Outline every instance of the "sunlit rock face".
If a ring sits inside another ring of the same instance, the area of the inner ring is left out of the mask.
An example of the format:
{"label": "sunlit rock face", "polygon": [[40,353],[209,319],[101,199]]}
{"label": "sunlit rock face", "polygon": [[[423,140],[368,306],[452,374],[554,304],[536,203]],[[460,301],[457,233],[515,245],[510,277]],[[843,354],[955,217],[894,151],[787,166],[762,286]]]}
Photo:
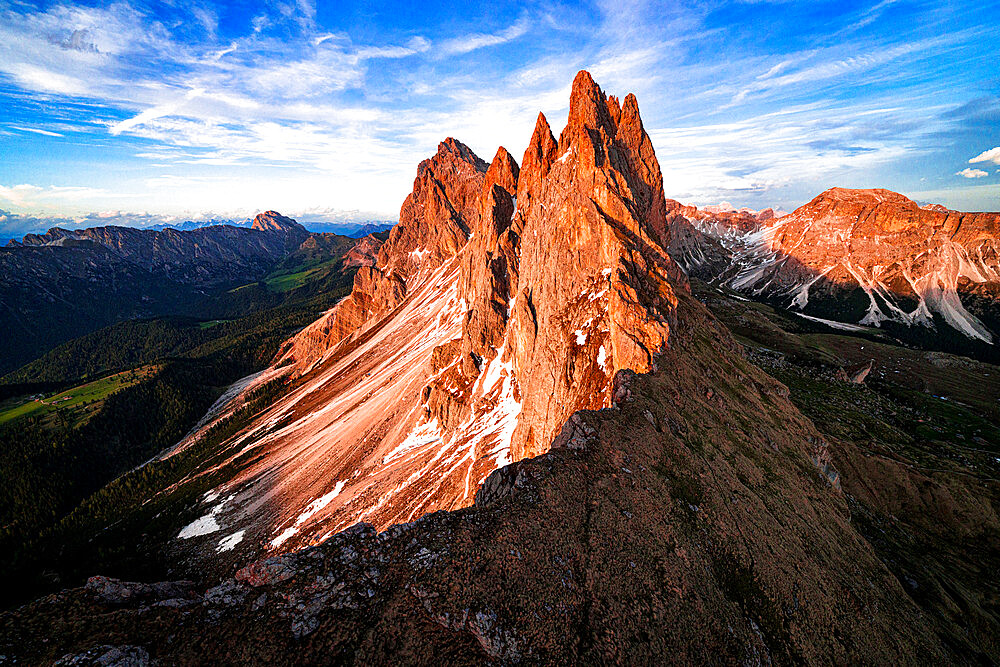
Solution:
{"label": "sunlit rock face", "polygon": [[[717,281],[749,295],[771,299],[805,312],[864,326],[880,326],[887,323],[960,334],[969,340],[992,345],[1000,331],[1000,213],[963,213],[935,205],[922,207],[900,194],[882,189],[860,190],[832,188],[785,217],[759,220],[758,226],[731,223],[716,216],[681,211],[674,228],[687,242],[673,245],[671,251],[692,275]],[[726,259],[719,262],[720,248]]]}
{"label": "sunlit rock face", "polygon": [[[568,123],[557,141],[541,114],[521,165],[502,146],[488,165],[457,139],[445,139],[434,156],[422,162],[396,225],[374,261],[359,268],[351,295],[285,344],[273,365],[178,449],[186,448],[270,381],[290,381],[292,387],[225,444],[217,465],[234,473],[216,492],[227,503],[211,510],[222,549],[283,551],[319,541],[361,519],[382,528],[438,510],[469,506],[483,480],[499,466],[547,451],[570,415],[579,409],[610,407],[613,399],[613,377],[618,370],[653,371],[657,355],[668,348],[676,321],[677,290],[687,290],[686,276],[665,252],[669,237],[662,176],[634,96],[608,98],[585,71],[574,80]],[[245,531],[235,544],[230,536]]]}

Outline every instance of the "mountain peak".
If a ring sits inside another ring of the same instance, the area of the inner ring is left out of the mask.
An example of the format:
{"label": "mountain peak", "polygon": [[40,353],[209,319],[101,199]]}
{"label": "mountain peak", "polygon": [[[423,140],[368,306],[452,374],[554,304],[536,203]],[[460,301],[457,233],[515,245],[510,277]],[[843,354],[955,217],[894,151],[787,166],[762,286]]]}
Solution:
{"label": "mountain peak", "polygon": [[466,145],[462,142],[452,137],[448,137],[439,144],[437,153],[434,159],[446,159],[452,156],[474,165],[478,171],[486,172],[487,164]]}
{"label": "mountain peak", "polygon": [[593,143],[597,143],[597,137],[591,136],[589,132],[597,130],[607,137],[613,137],[617,130],[617,121],[615,117],[619,115],[616,102],[611,103],[586,70],[581,70],[574,80],[570,100],[567,124],[560,136],[559,145],[561,151],[566,151],[572,146],[584,143],[589,139]]}
{"label": "mountain peak", "polygon": [[[611,114],[609,110],[609,101],[602,90],[593,79],[588,71],[582,69],[574,79],[571,92],[568,125],[581,124],[595,128],[603,122],[611,120]],[[617,108],[617,101],[611,106]]]}
{"label": "mountain peak", "polygon": [[901,205],[908,208],[918,208],[917,204],[902,194],[887,189],[879,188],[860,189],[833,187],[818,195],[810,204],[824,201],[853,202],[869,205],[875,205],[886,203]]}
{"label": "mountain peak", "polygon": [[260,231],[280,232],[299,231],[306,231],[303,227],[293,219],[282,215],[276,211],[270,210],[259,214],[254,218],[251,228]]}
{"label": "mountain peak", "polygon": [[[539,112],[534,130],[521,162],[521,169],[524,174],[531,175],[533,179],[544,178],[556,157],[559,147],[544,114]],[[519,191],[523,188],[525,182],[523,178],[519,181]]]}
{"label": "mountain peak", "polygon": [[516,193],[517,187],[517,182],[520,170],[516,161],[506,148],[501,145],[498,149],[487,171],[486,178],[485,187],[489,188],[496,184],[512,194]]}

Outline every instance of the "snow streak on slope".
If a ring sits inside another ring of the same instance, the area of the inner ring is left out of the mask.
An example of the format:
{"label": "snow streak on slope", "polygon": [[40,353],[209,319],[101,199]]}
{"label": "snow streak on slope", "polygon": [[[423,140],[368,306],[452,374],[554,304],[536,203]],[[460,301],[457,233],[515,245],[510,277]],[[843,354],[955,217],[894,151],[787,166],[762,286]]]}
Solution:
{"label": "snow streak on slope", "polygon": [[[239,471],[216,492],[233,494],[224,514],[213,514],[214,530],[244,530],[270,549],[288,550],[318,541],[362,519],[382,528],[439,509],[450,509],[470,504],[480,483],[493,470],[509,462],[509,444],[520,410],[518,387],[509,361],[503,361],[501,349],[477,382],[471,417],[452,433],[442,433],[436,420],[426,421],[421,391],[430,379],[430,357],[436,346],[459,337],[467,306],[459,294],[459,261],[455,259],[432,273],[427,269],[411,280],[418,286],[397,309],[358,336],[334,346],[295,389],[254,418],[252,425],[226,442],[226,455],[208,474],[233,466]],[[277,371],[271,370],[260,378],[272,379]]]}
{"label": "snow streak on slope", "polygon": [[[994,334],[962,304],[958,288],[963,279],[975,284],[1000,282],[1000,264],[997,260],[997,240],[989,239],[963,245],[953,240],[959,233],[960,224],[948,228],[939,220],[936,227],[905,228],[906,212],[899,214],[902,230],[889,227],[875,233],[870,228],[876,224],[863,216],[849,225],[852,219],[828,213],[817,214],[804,208],[756,230],[745,233],[710,225],[695,219],[688,220],[697,230],[729,252],[729,266],[717,274],[705,277],[751,296],[776,299],[788,307],[803,311],[810,307],[810,297],[817,288],[827,296],[837,292],[842,301],[845,289],[860,288],[868,298],[867,312],[854,324],[880,326],[884,322],[935,327],[935,315],[970,339],[993,343]],[[677,248],[686,258],[695,257],[692,249]]]}

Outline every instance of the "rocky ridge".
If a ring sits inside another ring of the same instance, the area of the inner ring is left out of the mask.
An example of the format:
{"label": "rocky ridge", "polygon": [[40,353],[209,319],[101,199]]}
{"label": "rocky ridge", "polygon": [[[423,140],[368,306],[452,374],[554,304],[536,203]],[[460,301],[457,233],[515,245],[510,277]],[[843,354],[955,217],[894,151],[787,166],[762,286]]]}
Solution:
{"label": "rocky ridge", "polygon": [[[454,138],[441,143],[436,155],[420,164],[412,191],[374,265],[359,268],[351,295],[286,344],[273,367],[244,392],[287,376],[296,386],[223,446],[238,472],[217,487],[217,495],[235,497],[217,517],[224,532],[248,531],[236,552],[282,551],[312,543],[363,518],[380,528],[439,509],[453,509],[470,504],[479,485],[498,466],[546,451],[574,410],[611,406],[613,376],[620,368],[649,373],[669,341],[675,319],[676,289],[686,289],[686,278],[664,250],[669,237],[662,177],[634,97],[608,98],[584,71],[574,82],[568,123],[557,142],[541,114],[521,165],[502,147],[489,165]],[[239,452],[255,451],[252,464],[242,465]],[[174,451],[183,451],[199,439],[198,433]],[[216,535],[207,550],[214,556]]]}
{"label": "rocky ridge", "polygon": [[[806,313],[848,323],[877,327],[892,324],[942,331],[952,330],[977,343],[992,344],[1000,330],[997,295],[1000,288],[1000,213],[960,213],[940,206],[922,207],[900,194],[885,190],[853,190],[833,188],[786,216],[749,225],[700,224],[701,237],[688,233],[688,245],[674,249],[690,272],[747,294],[771,300]],[[693,218],[681,210],[680,228]]]}
{"label": "rocky ridge", "polygon": [[295,221],[270,210],[255,217],[250,228],[227,225],[216,225],[185,231],[166,229],[160,231],[113,226],[73,230],[54,228],[41,235],[28,235],[0,250],[0,324],[9,334],[6,358],[0,362],[0,374],[11,370],[60,343],[121,320],[187,312],[211,291],[257,281],[302,247],[329,236],[326,246],[349,244],[345,252],[357,247],[346,261],[347,269],[365,262],[376,241],[363,239],[359,241],[333,235],[311,234]]}
{"label": "rocky ridge", "polygon": [[183,231],[168,229],[160,231],[114,226],[69,230],[56,227],[42,235],[28,234],[19,242],[12,242],[6,250],[12,258],[19,258],[33,249],[74,247],[81,248],[100,246],[109,250],[122,260],[142,269],[175,282],[202,286],[253,278],[304,241],[310,234],[298,223],[273,211],[269,211],[255,216],[250,229],[226,225],[218,225]]}

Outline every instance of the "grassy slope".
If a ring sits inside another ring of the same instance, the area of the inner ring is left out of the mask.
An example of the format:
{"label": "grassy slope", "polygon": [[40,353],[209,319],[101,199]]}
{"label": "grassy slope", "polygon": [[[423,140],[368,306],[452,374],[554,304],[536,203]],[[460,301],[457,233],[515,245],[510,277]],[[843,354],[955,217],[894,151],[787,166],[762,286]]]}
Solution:
{"label": "grassy slope", "polygon": [[41,395],[37,398],[18,397],[0,404],[0,425],[22,417],[44,418],[48,421],[62,417],[62,421],[76,426],[85,421],[88,416],[101,409],[106,398],[116,391],[131,386],[154,375],[161,367],[154,365],[117,373],[95,381],[86,383],[49,396]]}
{"label": "grassy slope", "polygon": [[[941,637],[968,643],[962,650],[970,661],[988,661],[1000,654],[995,628],[1000,624],[1000,588],[993,574],[1000,566],[1000,367],[949,354],[917,350],[892,343],[891,337],[879,334],[843,335],[764,305],[742,303],[700,283],[694,287],[716,316],[736,332],[750,359],[789,388],[791,401],[837,446],[832,447],[852,513],[852,522],[900,582],[906,592],[934,619]],[[861,386],[836,379],[836,368],[874,360],[873,371]]]}
{"label": "grassy slope", "polygon": [[333,271],[341,269],[342,261],[338,258],[333,259],[308,261],[296,267],[279,269],[269,274],[263,281],[274,292],[286,292],[304,285],[311,281],[324,276]]}

